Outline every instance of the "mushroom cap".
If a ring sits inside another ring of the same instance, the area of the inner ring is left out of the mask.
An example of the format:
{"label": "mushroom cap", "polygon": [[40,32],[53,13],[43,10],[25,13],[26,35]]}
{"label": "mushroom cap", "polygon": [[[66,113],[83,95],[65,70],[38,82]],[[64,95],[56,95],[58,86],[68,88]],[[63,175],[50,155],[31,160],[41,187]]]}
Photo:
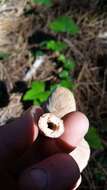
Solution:
{"label": "mushroom cap", "polygon": [[49,112],[53,113],[57,116],[61,118],[65,115],[71,112],[77,111],[76,110],[76,102],[73,94],[69,89],[62,87],[58,87],[52,94],[47,105],[47,108]]}

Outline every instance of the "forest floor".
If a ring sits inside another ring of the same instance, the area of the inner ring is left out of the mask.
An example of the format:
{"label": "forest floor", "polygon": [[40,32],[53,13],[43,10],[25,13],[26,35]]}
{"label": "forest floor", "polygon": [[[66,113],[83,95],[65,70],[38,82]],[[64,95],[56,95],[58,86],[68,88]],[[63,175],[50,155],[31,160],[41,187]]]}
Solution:
{"label": "forest floor", "polygon": [[[8,58],[4,60],[0,60],[0,124],[3,124],[14,118],[19,117],[23,113],[24,109],[28,108],[31,104],[23,105],[21,99],[26,90],[28,86],[30,86],[32,80],[55,81],[57,70],[52,64],[48,58],[46,63],[42,65],[38,71],[33,77],[33,79],[31,79],[26,82],[24,80],[27,72],[32,66],[36,58],[31,53],[32,49],[36,51],[38,43],[43,40],[47,38],[59,39],[60,40],[65,40],[69,47],[65,53],[66,57],[71,57],[75,60],[76,66],[71,74],[75,84],[77,86],[74,91],[75,96],[77,103],[77,109],[81,111],[87,115],[90,122],[90,126],[94,126],[97,130],[101,138],[102,143],[104,148],[102,149],[92,150],[90,161],[88,167],[84,170],[83,175],[83,181],[80,187],[81,190],[85,189],[90,190],[94,190],[98,189],[107,190],[107,121],[107,37],[104,39],[104,35],[107,30],[107,16],[106,11],[103,12],[99,9],[93,9],[85,7],[79,7],[77,8],[71,4],[65,6],[65,5],[56,4],[53,8],[43,8],[36,6],[32,6],[28,5],[26,9],[26,13],[21,16],[18,27],[17,31],[15,31],[18,40],[17,44],[15,44],[13,49],[9,50],[11,54]],[[80,31],[78,35],[72,37],[68,35],[56,34],[52,32],[48,29],[48,23],[59,15],[68,15],[72,17],[78,25],[80,29]]]}

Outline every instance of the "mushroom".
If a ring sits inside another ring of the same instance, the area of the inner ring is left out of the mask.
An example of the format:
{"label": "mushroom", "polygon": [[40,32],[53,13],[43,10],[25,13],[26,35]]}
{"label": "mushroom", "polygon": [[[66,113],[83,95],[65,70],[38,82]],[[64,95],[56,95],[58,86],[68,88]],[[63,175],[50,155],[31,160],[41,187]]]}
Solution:
{"label": "mushroom", "polygon": [[58,87],[52,94],[49,98],[49,99],[46,105],[46,109],[47,109],[49,113],[46,113],[44,114],[39,118],[38,125],[39,128],[42,133],[43,134],[48,137],[53,138],[57,138],[61,136],[64,132],[64,124],[62,118],[65,115],[71,112],[76,111],[76,104],[74,96],[72,92],[66,88],[62,87]]}

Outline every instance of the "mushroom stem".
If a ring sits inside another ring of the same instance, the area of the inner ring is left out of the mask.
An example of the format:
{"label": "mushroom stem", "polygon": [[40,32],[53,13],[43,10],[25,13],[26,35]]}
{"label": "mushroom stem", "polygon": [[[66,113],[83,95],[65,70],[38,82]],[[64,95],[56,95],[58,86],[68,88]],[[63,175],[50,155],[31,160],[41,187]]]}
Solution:
{"label": "mushroom stem", "polygon": [[40,130],[45,136],[53,138],[57,138],[61,136],[64,132],[64,127],[63,120],[58,117],[52,113],[47,113],[43,114],[39,119],[38,124]]}

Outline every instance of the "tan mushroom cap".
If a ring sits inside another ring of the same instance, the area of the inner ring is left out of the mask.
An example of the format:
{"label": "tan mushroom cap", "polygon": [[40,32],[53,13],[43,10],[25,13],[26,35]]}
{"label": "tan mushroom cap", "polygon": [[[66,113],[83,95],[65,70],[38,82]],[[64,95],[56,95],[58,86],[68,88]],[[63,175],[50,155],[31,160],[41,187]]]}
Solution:
{"label": "tan mushroom cap", "polygon": [[49,99],[49,102],[47,106],[48,111],[53,113],[57,116],[61,118],[65,115],[71,112],[77,111],[76,110],[76,102],[73,94],[69,89],[62,87],[58,87],[53,93]]}

